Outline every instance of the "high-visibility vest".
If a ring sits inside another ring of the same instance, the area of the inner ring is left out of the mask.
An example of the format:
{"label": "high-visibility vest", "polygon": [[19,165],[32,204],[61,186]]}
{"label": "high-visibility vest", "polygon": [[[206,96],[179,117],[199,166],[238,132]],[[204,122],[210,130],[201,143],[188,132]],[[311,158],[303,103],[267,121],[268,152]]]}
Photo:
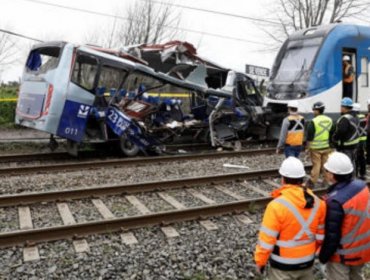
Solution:
{"label": "high-visibility vest", "polygon": [[340,142],[339,144],[343,146],[349,146],[354,145],[359,143],[358,130],[358,123],[357,119],[350,114],[344,114],[337,120],[337,124],[339,124],[342,119],[345,118],[349,121],[351,132],[350,130],[351,133],[349,138],[344,140],[345,139],[340,140]]}
{"label": "high-visibility vest", "polygon": [[357,116],[359,120],[358,131],[359,136],[359,140],[360,142],[368,140],[367,139],[367,120],[365,115],[363,114],[358,114]]}
{"label": "high-visibility vest", "polygon": [[310,143],[310,148],[313,149],[324,149],[329,147],[329,143],[330,131],[332,127],[333,123],[332,119],[324,115],[319,115],[312,120],[315,128],[315,133],[314,138]]}
{"label": "high-visibility vest", "polygon": [[342,205],[345,215],[342,224],[340,246],[330,260],[334,262],[340,262],[347,265],[360,265],[370,261],[370,195],[369,190],[365,182],[358,180],[353,180],[351,183],[338,191],[333,191],[333,193],[329,195],[328,200],[334,200],[338,202]]}
{"label": "high-visibility vest", "polygon": [[313,265],[316,250],[324,239],[325,215],[326,210],[325,203],[316,197],[311,190],[306,190],[314,199],[314,204],[313,208],[304,208],[304,205],[298,205],[297,199],[299,199],[300,203],[305,201],[303,188],[299,186],[290,185],[286,185],[278,190],[282,193],[268,204],[259,233],[259,237],[255,253],[255,261],[257,265],[264,266],[269,259],[271,266],[283,270],[294,270],[307,268]]}
{"label": "high-visibility vest", "polygon": [[349,64],[345,66],[343,66],[343,78],[344,76],[343,81],[345,83],[352,83],[354,79],[354,76],[352,72],[352,74],[348,76],[348,73],[350,69],[352,66]]}
{"label": "high-visibility vest", "polygon": [[300,146],[303,144],[304,128],[304,119],[302,116],[298,115],[289,115],[288,117],[289,125],[286,138],[286,142],[284,142],[288,145],[295,146]]}

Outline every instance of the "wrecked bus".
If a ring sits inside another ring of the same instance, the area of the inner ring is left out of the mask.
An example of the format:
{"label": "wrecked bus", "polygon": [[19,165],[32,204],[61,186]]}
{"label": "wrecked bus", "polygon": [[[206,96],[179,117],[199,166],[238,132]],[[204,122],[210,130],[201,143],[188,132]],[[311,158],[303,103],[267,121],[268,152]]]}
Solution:
{"label": "wrecked bus", "polygon": [[[229,91],[211,89],[185,80],[181,80],[158,72],[132,59],[103,52],[87,46],[80,46],[64,42],[49,42],[36,45],[31,49],[25,66],[17,104],[15,122],[20,125],[51,133],[51,147],[55,148],[54,134],[67,140],[67,149],[70,154],[77,155],[80,144],[85,142],[98,143],[117,142],[120,149],[125,155],[132,156],[141,151],[145,153],[161,152],[165,149],[165,145],[188,140],[192,142],[206,141],[215,146],[235,146],[250,122],[250,115],[243,107],[239,100],[234,98]],[[173,98],[176,93],[186,95],[187,99]]]}

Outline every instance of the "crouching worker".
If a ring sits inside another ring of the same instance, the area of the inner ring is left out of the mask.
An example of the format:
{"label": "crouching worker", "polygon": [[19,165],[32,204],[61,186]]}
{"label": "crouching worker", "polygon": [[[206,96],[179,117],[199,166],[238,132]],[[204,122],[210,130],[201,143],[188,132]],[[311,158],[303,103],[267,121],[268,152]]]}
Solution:
{"label": "crouching worker", "polygon": [[327,162],[324,164],[327,180],[332,184],[328,190],[326,201],[327,208],[327,212],[325,224],[325,238],[319,256],[320,262],[326,263],[327,275],[328,280],[362,280],[361,271],[364,264],[370,261],[370,199],[368,187],[364,181],[352,179],[352,173],[354,168],[348,156],[339,152],[335,152],[330,155]]}
{"label": "crouching worker", "polygon": [[256,263],[257,273],[261,273],[269,260],[270,268],[268,271],[268,280],[274,280],[291,279],[310,280],[314,279],[312,268],[314,261],[316,251],[321,244],[324,237],[324,227],[326,207],[324,202],[314,195],[312,191],[302,186],[304,178],[306,174],[303,164],[299,159],[293,157],[289,157],[282,162],[279,172],[282,177],[282,187],[272,192],[273,200],[267,205],[260,230],[254,258]]}

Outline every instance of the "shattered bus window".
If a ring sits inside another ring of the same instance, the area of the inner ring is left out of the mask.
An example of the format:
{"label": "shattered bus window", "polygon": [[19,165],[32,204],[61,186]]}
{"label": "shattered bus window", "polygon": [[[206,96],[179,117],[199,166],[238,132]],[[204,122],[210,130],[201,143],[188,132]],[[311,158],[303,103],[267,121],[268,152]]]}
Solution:
{"label": "shattered bus window", "polygon": [[77,56],[75,64],[73,70],[71,81],[81,87],[89,91],[92,91],[94,87],[94,83],[97,72],[98,67],[98,63],[96,59],[95,58],[85,54],[79,53]]}
{"label": "shattered bus window", "polygon": [[35,71],[39,73],[37,74],[42,74],[47,72],[57,67],[58,65],[60,53],[60,47],[50,47],[48,48],[42,48],[36,49],[32,51],[31,52],[27,60],[26,67],[27,71]]}

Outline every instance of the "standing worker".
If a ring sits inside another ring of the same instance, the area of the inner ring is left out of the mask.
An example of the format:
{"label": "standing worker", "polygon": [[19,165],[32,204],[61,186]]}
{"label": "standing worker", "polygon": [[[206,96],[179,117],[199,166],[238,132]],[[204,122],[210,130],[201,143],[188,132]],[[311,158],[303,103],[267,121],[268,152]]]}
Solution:
{"label": "standing worker", "polygon": [[353,104],[352,99],[347,97],[342,99],[341,104],[341,117],[337,120],[336,127],[335,131],[333,135],[333,141],[335,144],[338,151],[346,154],[350,158],[352,162],[355,162],[356,156],[356,149],[359,141],[358,136],[358,120],[356,116],[352,111]]}
{"label": "standing worker", "polygon": [[359,142],[357,147],[356,160],[356,165],[355,163],[356,168],[355,172],[356,176],[357,177],[362,180],[366,180],[366,162],[365,153],[367,137],[367,129],[366,127],[367,123],[367,119],[365,115],[360,113],[360,104],[358,103],[354,103],[353,106],[353,112],[357,114],[358,122],[359,120],[358,131],[358,136]]}
{"label": "standing worker", "polygon": [[350,61],[351,61],[350,56],[346,55],[344,56],[343,57],[343,65],[342,69],[343,79],[343,97],[353,98],[353,87],[354,73],[354,69],[351,64]]}
{"label": "standing worker", "polygon": [[313,188],[317,182],[321,171],[325,162],[327,161],[328,157],[331,152],[330,144],[330,140],[334,131],[333,122],[331,118],[323,114],[325,109],[325,104],[319,101],[315,103],[312,108],[314,116],[313,120],[308,124],[307,131],[307,143],[312,164],[311,174],[310,178],[306,184],[307,187]]}
{"label": "standing worker", "polygon": [[326,207],[324,202],[317,198],[310,189],[306,189],[302,185],[306,173],[302,162],[298,159],[294,157],[288,157],[281,165],[279,172],[282,177],[282,187],[272,192],[273,200],[267,205],[260,230],[254,257],[256,264],[257,273],[261,274],[269,260],[270,266],[268,273],[268,280],[292,279],[309,280],[314,279],[312,268],[314,261],[316,251],[320,245],[324,237],[324,228]]}
{"label": "standing worker", "polygon": [[279,140],[276,151],[277,154],[284,150],[285,157],[293,156],[298,158],[303,146],[304,128],[304,117],[298,114],[298,102],[294,100],[295,101],[289,101],[287,105],[289,114],[283,121],[282,124]]}
{"label": "standing worker", "polygon": [[325,225],[325,238],[319,254],[319,259],[321,263],[326,263],[327,275],[328,280],[362,280],[361,272],[363,265],[370,261],[370,196],[368,187],[364,181],[352,179],[352,173],[354,168],[348,156],[339,152],[333,152],[324,166],[326,173],[326,177],[332,184],[328,190],[326,201],[327,209]]}

